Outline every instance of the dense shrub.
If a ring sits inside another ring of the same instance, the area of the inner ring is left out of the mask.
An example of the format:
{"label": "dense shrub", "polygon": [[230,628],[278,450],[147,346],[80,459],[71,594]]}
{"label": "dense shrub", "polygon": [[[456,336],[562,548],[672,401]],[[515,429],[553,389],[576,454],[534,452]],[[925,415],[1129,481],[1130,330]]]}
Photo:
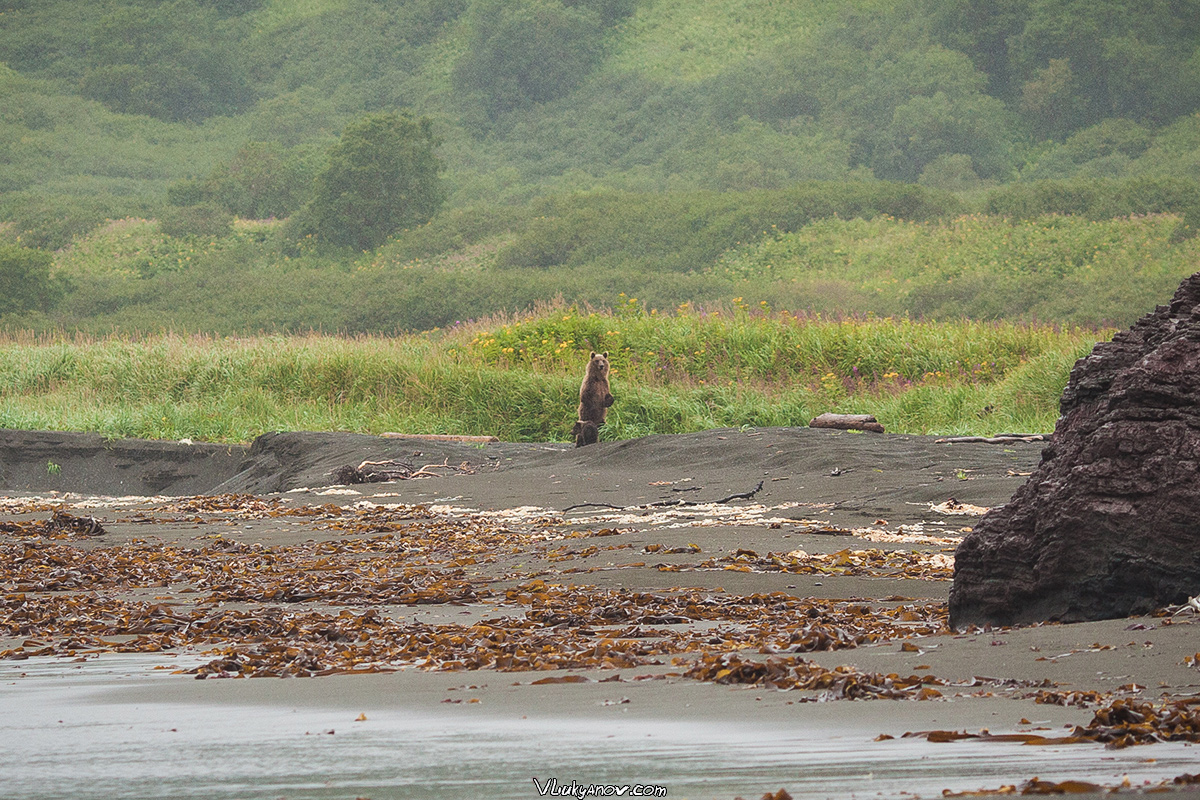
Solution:
{"label": "dense shrub", "polygon": [[1155,137],[1149,129],[1130,120],[1112,119],[1079,131],[1069,137],[1061,144],[1052,147],[1022,171],[1022,177],[1028,179],[1066,179],[1074,176],[1099,177],[1116,177],[1125,173],[1134,160],[1142,156],[1154,141]]}
{"label": "dense shrub", "polygon": [[475,0],[469,21],[471,32],[467,47],[455,65],[454,83],[458,91],[476,98],[492,117],[532,103],[543,103],[561,96],[572,90],[595,65],[598,60],[601,18],[584,3],[565,5],[559,0]]}
{"label": "dense shrub", "polygon": [[598,15],[602,24],[606,26],[612,25],[629,16],[636,10],[639,0],[562,0],[563,5],[569,8],[581,7],[590,10]]}
{"label": "dense shrub", "polygon": [[239,149],[230,162],[219,165],[203,184],[203,196],[219,204],[236,216],[251,219],[287,216],[302,206],[311,191],[314,172],[298,151],[275,142],[249,142]]}
{"label": "dense shrub", "polygon": [[106,195],[56,195],[33,192],[19,192],[4,196],[0,203],[0,219],[10,221],[12,233],[22,245],[48,250],[56,250],[67,246],[75,238],[86,234],[109,219],[130,216],[142,216],[152,212],[153,206],[144,199]]}
{"label": "dense shrub", "polygon": [[811,120],[825,135],[835,135],[851,146],[851,166],[869,168],[877,178],[912,182],[938,156],[960,154],[969,156],[979,177],[1000,178],[1011,169],[1015,119],[1001,100],[986,94],[987,78],[965,55],[929,41],[917,18],[846,8],[815,30],[799,46],[791,40],[715,77],[707,95],[718,121],[728,124],[746,115],[774,124],[795,120]]}
{"label": "dense shrub", "polygon": [[213,203],[202,203],[188,206],[173,206],[163,209],[160,215],[160,226],[163,234],[172,237],[192,236],[212,239],[227,236],[231,233],[232,216],[227,210]]}
{"label": "dense shrub", "polygon": [[687,271],[705,268],[727,249],[757,238],[769,231],[793,231],[816,219],[835,216],[868,218],[883,214],[910,220],[925,220],[957,212],[961,205],[952,195],[918,186],[879,182],[857,183],[809,182],[785,190],[716,193],[642,194],[610,192],[552,198],[535,205],[535,218],[497,258],[497,266],[547,268],[554,265],[623,265],[653,271]]}
{"label": "dense shrub", "polygon": [[925,4],[934,35],[946,45],[967,54],[988,77],[990,92],[1019,106],[1027,122],[1042,137],[1060,138],[1111,116],[1159,124],[1200,107],[1198,36],[1200,25],[1195,8],[1187,3],[1132,3],[1121,0],[1024,0],[1000,3],[966,2]]}
{"label": "dense shrub", "polygon": [[167,200],[170,205],[180,207],[196,205],[206,201],[205,182],[192,178],[176,181],[167,188]]}
{"label": "dense shrub", "polygon": [[195,121],[217,114],[233,113],[249,104],[252,95],[244,70],[231,55],[225,27],[215,9],[201,7],[191,0],[149,6],[116,8],[100,21],[85,52],[85,69],[79,83],[80,93],[122,113],[143,114],[173,121]]}
{"label": "dense shrub", "polygon": [[919,225],[882,217],[871,220],[822,219],[794,233],[773,236],[726,254],[715,269],[736,278],[735,291],[752,302],[762,298],[775,308],[841,313],[870,313],[944,319],[996,319],[1126,325],[1171,295],[1181,279],[1195,271],[1200,252],[1197,240],[1178,241],[1179,218],[1170,214],[1096,221],[1073,215],[1049,215],[1027,220],[968,214],[954,219]]}
{"label": "dense shrub", "polygon": [[305,213],[306,220],[321,241],[368,251],[379,246],[395,231],[429,221],[444,201],[444,192],[439,176],[442,166],[434,151],[436,143],[429,118],[414,119],[406,115],[380,114],[366,117],[347,126],[340,140],[330,151],[326,165],[316,178],[312,197]]}
{"label": "dense shrub", "polygon": [[[166,186],[186,176],[221,178],[218,201],[240,216],[280,215],[295,210],[296,192],[277,185],[264,197],[238,174],[237,149],[250,139],[315,154],[328,147],[348,120],[384,109],[417,108],[437,121],[452,203],[525,202],[540,195],[610,188],[641,191],[778,189],[799,180],[890,179],[971,191],[1020,174],[1027,178],[1120,177],[1148,174],[1200,178],[1200,151],[1189,131],[1200,88],[1200,18],[1186,2],[1131,4],[1125,1],[1023,0],[1001,2],[898,0],[867,9],[815,0],[794,3],[607,0],[329,0],[302,2],[24,0],[7,6],[0,29],[0,52],[12,69],[0,69],[0,141],[4,141],[0,192],[28,190],[44,195],[108,196],[104,219],[139,213],[117,198],[162,198]],[[286,169],[271,168],[272,178],[291,186]]]}
{"label": "dense shrub", "polygon": [[1176,213],[1182,216],[1188,231],[1180,235],[1194,235],[1200,223],[1200,185],[1191,180],[1176,178],[1139,177],[1121,180],[1036,181],[1010,184],[993,190],[987,195],[986,206],[988,213],[1016,219],[1028,219],[1047,214],[1073,214],[1096,220],[1159,213]]}
{"label": "dense shrub", "polygon": [[34,310],[46,310],[56,301],[61,292],[61,287],[51,278],[50,269],[53,259],[50,253],[0,242],[0,314]]}

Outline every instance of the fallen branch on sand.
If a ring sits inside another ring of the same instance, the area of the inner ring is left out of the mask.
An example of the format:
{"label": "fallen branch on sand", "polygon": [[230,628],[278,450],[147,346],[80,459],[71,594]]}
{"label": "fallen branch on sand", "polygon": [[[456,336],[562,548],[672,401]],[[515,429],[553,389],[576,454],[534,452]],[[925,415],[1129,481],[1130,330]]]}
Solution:
{"label": "fallen branch on sand", "polygon": [[680,499],[667,500],[638,506],[620,506],[604,503],[585,502],[563,508],[561,513],[583,508],[592,507],[610,508],[616,510],[626,510],[634,508],[650,508],[709,505],[724,504],[737,499],[751,499],[764,487],[764,482],[760,481],[756,487],[749,491],[730,495],[719,500],[703,502]]}
{"label": "fallen branch on sand", "polygon": [[592,507],[607,508],[617,510],[623,510],[625,507],[604,503],[585,502],[566,507],[561,511],[564,513],[573,510],[584,508]]}
{"label": "fallen branch on sand", "polygon": [[457,466],[448,465],[448,459],[441,464],[428,464],[417,469],[411,463],[396,461],[364,461],[357,467],[346,465],[333,470],[330,474],[336,483],[346,485],[365,483],[377,483],[395,480],[407,480],[426,477],[440,477],[439,473],[433,471],[440,469],[450,470],[469,475],[475,471],[466,461]]}
{"label": "fallen branch on sand", "polygon": [[461,443],[479,444],[496,443],[500,441],[496,436],[487,435],[428,434],[419,434],[387,432],[379,434],[383,438],[404,438],[419,439],[429,441],[462,442]]}
{"label": "fallen branch on sand", "polygon": [[758,492],[762,490],[764,482],[760,480],[756,487],[752,490],[743,493],[728,495],[730,496],[714,502],[718,504],[723,504],[735,499],[752,499]]}
{"label": "fallen branch on sand", "polygon": [[967,436],[940,438],[935,443],[979,443],[1002,444],[1020,441],[1027,442],[1047,441],[1051,435],[1043,434],[1017,434],[1005,433],[991,437],[977,436]]}
{"label": "fallen branch on sand", "polygon": [[810,421],[809,427],[818,428],[827,428],[851,430],[859,430],[880,433],[885,433],[884,426],[872,415],[855,415],[828,413],[824,413]]}

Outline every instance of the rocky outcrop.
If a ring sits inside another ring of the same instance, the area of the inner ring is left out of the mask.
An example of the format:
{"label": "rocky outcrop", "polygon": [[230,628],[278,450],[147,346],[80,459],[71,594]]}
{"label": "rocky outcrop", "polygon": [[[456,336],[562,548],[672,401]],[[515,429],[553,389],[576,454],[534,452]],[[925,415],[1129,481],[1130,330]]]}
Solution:
{"label": "rocky outcrop", "polygon": [[1043,452],[1041,463],[1008,503],[988,513],[958,547],[950,605],[951,625],[1024,623],[1044,620],[1075,621],[1118,617],[1147,612],[1200,594],[1200,276],[1199,272],[1183,282],[1169,305],[1161,306],[1075,364],[1061,402],[1061,415],[1051,444]]}

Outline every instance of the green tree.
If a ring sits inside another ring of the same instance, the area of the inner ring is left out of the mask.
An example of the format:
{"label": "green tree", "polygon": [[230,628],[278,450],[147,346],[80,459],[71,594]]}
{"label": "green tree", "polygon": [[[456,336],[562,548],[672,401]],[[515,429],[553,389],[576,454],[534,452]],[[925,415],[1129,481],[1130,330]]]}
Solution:
{"label": "green tree", "polygon": [[0,314],[33,310],[47,310],[58,298],[62,291],[50,274],[50,266],[53,259],[50,253],[0,241]]}
{"label": "green tree", "polygon": [[979,70],[988,76],[989,94],[1005,99],[1011,99],[1014,94],[1009,40],[1022,32],[1030,13],[1031,0],[935,0],[926,4],[933,36],[947,47],[965,53]]}
{"label": "green tree", "polygon": [[966,154],[981,171],[990,176],[1001,174],[1010,159],[1007,135],[1006,114],[1001,101],[979,94],[950,98],[944,92],[938,91],[929,96],[919,95],[895,108],[889,132],[892,138],[890,150],[881,148],[873,165],[877,173],[884,177],[909,181],[916,180],[926,167],[942,155]]}
{"label": "green tree", "polygon": [[1097,125],[1079,131],[1071,135],[1061,144],[1048,147],[1027,165],[1021,173],[1022,179],[1059,179],[1079,176],[1096,177],[1121,177],[1129,173],[1132,163],[1148,150],[1155,138],[1151,130],[1130,120],[1110,118]]}
{"label": "green tree", "polygon": [[212,198],[238,217],[259,219],[288,216],[302,205],[310,189],[313,175],[298,152],[274,142],[250,142],[240,148],[229,163],[219,165],[210,175],[204,186],[205,199]]}
{"label": "green tree", "polygon": [[439,175],[442,165],[434,151],[436,144],[430,119],[390,113],[367,116],[346,126],[338,143],[331,148],[327,164],[315,180],[313,196],[306,210],[307,223],[322,241],[364,250],[378,247],[395,231],[427,222],[439,209],[445,198]]}
{"label": "green tree", "polygon": [[216,114],[230,114],[249,104],[252,95],[244,71],[232,55],[233,40],[215,10],[199,6],[189,0],[178,0],[153,6],[117,8],[100,21],[87,48],[79,92],[121,113],[144,114],[171,121],[197,121]]}
{"label": "green tree", "polygon": [[1026,82],[1021,89],[1020,110],[1032,126],[1035,134],[1040,138],[1050,138],[1061,137],[1079,126],[1088,116],[1086,99],[1079,93],[1079,82],[1068,59],[1050,59],[1046,67],[1038,70],[1034,78]]}
{"label": "green tree", "polygon": [[191,236],[210,239],[223,238],[231,233],[232,217],[226,209],[214,203],[204,202],[195,205],[179,206],[168,206],[160,212],[160,229],[166,235],[172,237],[182,237]]}
{"label": "green tree", "polygon": [[967,54],[988,77],[989,91],[1022,111],[1036,136],[1060,138],[1111,117],[1161,124],[1200,106],[1200,3],[1191,0],[940,0],[926,0],[933,36],[943,44]]}
{"label": "green tree", "polygon": [[964,154],[944,154],[936,157],[926,165],[918,179],[919,184],[949,191],[965,191],[979,187],[980,180],[974,169],[971,157]]}
{"label": "green tree", "polygon": [[544,103],[568,93],[589,73],[600,55],[601,17],[586,6],[568,7],[558,0],[479,0],[472,9],[470,43],[456,63],[453,78],[456,89],[481,103],[493,119],[506,112],[534,103]]}

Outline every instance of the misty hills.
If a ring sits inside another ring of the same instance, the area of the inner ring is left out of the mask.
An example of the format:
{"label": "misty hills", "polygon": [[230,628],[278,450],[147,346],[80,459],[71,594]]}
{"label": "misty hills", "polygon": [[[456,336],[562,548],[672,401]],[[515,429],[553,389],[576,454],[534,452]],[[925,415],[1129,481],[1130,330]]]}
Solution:
{"label": "misty hills", "polygon": [[756,0],[259,0],[112,0],[83,4],[60,0],[6,0],[0,19],[0,140],[4,148],[0,192],[88,198],[120,213],[158,202],[174,180],[207,175],[249,142],[270,142],[315,163],[348,121],[367,112],[402,109],[434,119],[454,206],[605,187],[639,191],[778,188],[803,180],[877,179],[921,182],[958,191],[1015,179],[1200,173],[1200,2],[1127,2],[879,0],[850,9],[836,2]]}

